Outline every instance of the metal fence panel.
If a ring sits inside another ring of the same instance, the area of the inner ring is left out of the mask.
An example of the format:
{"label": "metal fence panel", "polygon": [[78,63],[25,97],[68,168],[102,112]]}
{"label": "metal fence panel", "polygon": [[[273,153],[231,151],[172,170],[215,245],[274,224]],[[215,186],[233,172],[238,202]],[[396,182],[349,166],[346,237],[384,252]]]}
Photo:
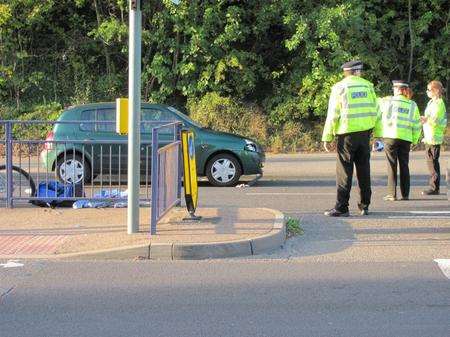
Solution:
{"label": "metal fence panel", "polygon": [[[180,138],[181,128],[181,123],[170,123],[158,127],[154,127],[152,133],[152,148],[159,148],[152,153],[152,194],[151,227],[150,231],[152,235],[156,234],[156,226],[158,221],[173,207],[181,203],[181,142]],[[172,140],[166,145],[162,145],[164,141],[160,135],[161,132],[168,129],[172,129]]]}
{"label": "metal fence panel", "polygon": [[[68,125],[72,128],[80,129],[88,124],[115,124],[113,121],[0,121],[0,200],[5,201],[7,207],[13,207],[13,202],[26,202],[34,200],[47,201],[69,201],[82,200],[126,202],[127,142],[126,138],[119,140],[108,139],[102,140],[82,139],[75,137],[68,136],[61,138],[43,140],[36,136],[33,130],[39,131],[43,129],[54,130],[59,125]],[[149,133],[141,143],[141,176],[140,199],[141,203],[149,203],[151,198],[150,187],[152,146]],[[48,195],[48,188],[44,188],[46,195],[30,195],[30,184],[21,171],[30,176],[38,189],[40,184],[47,186],[53,181],[62,182],[62,186],[73,185],[72,194],[60,196]],[[156,126],[167,122],[143,121],[141,129],[146,130],[151,126]]]}

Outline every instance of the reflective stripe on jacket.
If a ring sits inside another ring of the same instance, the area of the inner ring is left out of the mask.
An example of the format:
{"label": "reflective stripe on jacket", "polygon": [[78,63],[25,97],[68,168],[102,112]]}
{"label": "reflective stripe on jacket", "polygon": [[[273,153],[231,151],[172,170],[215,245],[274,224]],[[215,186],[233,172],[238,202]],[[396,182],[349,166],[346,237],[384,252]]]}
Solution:
{"label": "reflective stripe on jacket", "polygon": [[447,124],[446,108],[443,100],[444,99],[440,98],[435,100],[430,100],[427,105],[425,112],[425,117],[427,117],[427,122],[423,125],[424,137],[423,141],[427,144],[432,145],[438,145],[442,144],[444,137]]}
{"label": "reflective stripe on jacket", "polygon": [[329,102],[327,117],[324,128],[322,137],[322,141],[332,141],[335,135],[345,134],[373,129],[379,112],[378,102],[373,87],[372,83],[358,76],[348,76],[333,86]]}
{"label": "reflective stripe on jacket", "polygon": [[417,144],[419,140],[421,132],[420,115],[418,107],[416,103],[402,95],[386,97],[380,100],[381,118],[378,119],[374,130],[374,137],[378,137],[395,139],[399,139]]}

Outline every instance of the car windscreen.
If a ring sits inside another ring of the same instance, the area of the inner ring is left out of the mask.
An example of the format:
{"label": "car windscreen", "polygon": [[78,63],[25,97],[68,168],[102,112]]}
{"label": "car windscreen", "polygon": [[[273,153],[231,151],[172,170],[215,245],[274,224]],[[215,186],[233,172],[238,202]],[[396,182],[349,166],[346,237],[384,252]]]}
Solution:
{"label": "car windscreen", "polygon": [[150,122],[162,122],[160,121],[169,122],[174,122],[180,120],[168,111],[154,108],[143,108],[142,110],[141,121],[143,122],[141,126],[141,132],[148,133],[152,133],[152,128],[157,125]]}

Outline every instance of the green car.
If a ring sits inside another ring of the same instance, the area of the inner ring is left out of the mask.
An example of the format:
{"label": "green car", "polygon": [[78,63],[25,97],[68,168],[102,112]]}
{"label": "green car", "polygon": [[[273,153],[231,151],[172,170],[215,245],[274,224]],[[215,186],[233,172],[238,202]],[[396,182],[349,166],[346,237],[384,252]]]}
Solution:
{"label": "green car", "polygon": [[[127,165],[127,136],[116,134],[116,103],[97,103],[71,107],[63,111],[58,121],[77,121],[77,123],[62,124],[55,124],[54,128],[47,136],[44,149],[41,153],[41,159],[47,171],[54,171],[60,181],[71,183],[89,182],[98,177],[119,175],[119,179],[126,179]],[[206,176],[211,184],[218,186],[233,186],[238,183],[241,175],[249,175],[262,174],[262,170],[265,159],[264,151],[257,143],[244,137],[227,133],[214,131],[199,125],[187,116],[171,106],[142,103],[141,108],[141,176],[148,176],[151,156],[151,130],[155,125],[149,122],[160,122],[181,121],[184,127],[193,130],[195,137],[195,143],[197,170],[198,176]],[[161,130],[160,137],[162,145],[171,142],[174,137],[174,128]]]}

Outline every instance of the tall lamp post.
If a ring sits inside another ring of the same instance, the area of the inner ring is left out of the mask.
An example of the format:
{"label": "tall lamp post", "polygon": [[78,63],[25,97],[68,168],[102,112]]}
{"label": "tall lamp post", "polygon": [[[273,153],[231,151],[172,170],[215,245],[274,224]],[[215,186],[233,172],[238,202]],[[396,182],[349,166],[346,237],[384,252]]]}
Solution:
{"label": "tall lamp post", "polygon": [[[128,115],[128,196],[127,223],[127,230],[128,234],[138,233],[139,229],[139,201],[140,179],[140,122],[141,100],[141,51],[142,21],[141,0],[129,0],[129,6],[130,10],[129,17],[129,71],[128,94],[129,98]],[[178,5],[181,0],[171,0],[174,4]]]}
{"label": "tall lamp post", "polygon": [[129,128],[128,139],[128,187],[127,230],[128,234],[137,233],[139,230],[139,200],[140,178],[140,112],[141,90],[141,43],[142,23],[141,0],[130,0],[129,29],[129,76],[128,89],[129,101],[128,124]]}

